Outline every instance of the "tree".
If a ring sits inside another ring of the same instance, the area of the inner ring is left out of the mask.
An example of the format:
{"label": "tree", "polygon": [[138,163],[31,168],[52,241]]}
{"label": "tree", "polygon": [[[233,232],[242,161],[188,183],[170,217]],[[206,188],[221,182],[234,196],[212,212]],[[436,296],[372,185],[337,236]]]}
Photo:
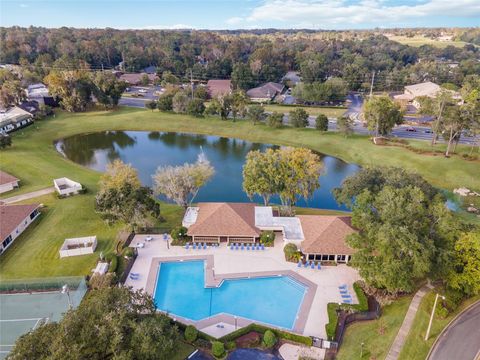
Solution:
{"label": "tree", "polygon": [[124,164],[121,160],[116,160],[107,166],[107,170],[100,180],[100,189],[95,198],[95,207],[97,212],[109,223],[121,221],[134,227],[141,225],[145,226],[150,223],[150,219],[157,218],[160,214],[160,208],[158,202],[152,198],[152,191],[147,187],[142,187],[136,171],[129,165]]}
{"label": "tree", "polygon": [[11,137],[7,134],[3,133],[0,133],[0,149],[3,149],[7,147],[12,145],[12,141]]}
{"label": "tree", "polygon": [[240,89],[247,90],[254,86],[253,75],[250,68],[247,64],[240,63],[236,63],[233,67],[233,71],[232,72],[231,77],[234,87]]}
{"label": "tree", "polygon": [[198,330],[192,325],[188,325],[185,330],[184,334],[185,338],[186,341],[192,343],[197,339],[198,334]]}
{"label": "tree", "polygon": [[353,120],[346,116],[342,116],[337,119],[337,128],[338,132],[342,134],[346,137],[352,134],[353,134]]}
{"label": "tree", "polygon": [[439,93],[437,93],[436,97],[432,98],[424,96],[417,99],[420,105],[420,113],[426,115],[434,116],[434,120],[432,126],[432,130],[433,134],[431,144],[432,146],[436,144],[437,139],[443,125],[443,119],[445,110],[449,104],[453,103],[452,93],[445,89],[441,89]]}
{"label": "tree", "polygon": [[146,86],[148,86],[150,82],[150,80],[147,74],[143,74],[141,77],[140,81],[141,85]]}
{"label": "tree", "polygon": [[149,108],[152,112],[157,108],[157,104],[156,102],[152,100],[153,101],[147,101],[145,104],[145,106],[148,110]]}
{"label": "tree", "polygon": [[455,252],[453,266],[451,267],[451,271],[447,279],[447,283],[448,287],[460,291],[467,296],[473,296],[480,293],[480,232],[475,232],[463,233],[455,244]]}
{"label": "tree", "polygon": [[239,115],[242,119],[245,115],[247,111],[247,106],[249,102],[249,100],[244,91],[241,90],[237,90],[232,93],[231,98],[231,109],[233,120],[234,122]]}
{"label": "tree", "polygon": [[320,186],[318,180],[322,170],[322,164],[318,156],[308,149],[302,148],[291,148],[289,147],[276,150],[270,149],[263,153],[257,151],[253,151],[247,154],[247,159],[243,171],[243,187],[247,194],[251,197],[255,194],[261,195],[266,205],[272,195],[279,195],[281,202],[287,213],[292,214],[292,208],[299,197],[308,198],[312,196],[314,191]]}
{"label": "tree", "polygon": [[308,119],[309,115],[308,114],[304,109],[300,108],[296,108],[289,113],[289,119],[292,126],[298,128],[303,127],[307,127],[308,125]]}
{"label": "tree", "polygon": [[273,112],[267,116],[267,125],[274,128],[281,128],[283,125],[283,120],[284,114],[279,112]]}
{"label": "tree", "polygon": [[264,109],[261,105],[255,104],[257,105],[252,105],[248,107],[246,117],[255,125],[260,122],[264,119],[265,113]]}
{"label": "tree", "polygon": [[372,97],[364,104],[364,116],[369,130],[374,131],[376,137],[389,135],[394,126],[401,124],[403,121],[403,115],[398,104],[394,103],[388,96],[380,96],[378,97]]}
{"label": "tree", "polygon": [[162,194],[169,199],[173,200],[176,204],[185,208],[191,203],[202,186],[209,181],[214,174],[214,169],[209,162],[204,156],[200,155],[196,163],[192,164],[186,163],[180,166],[167,166],[159,167],[153,177],[155,192],[158,194]]}
{"label": "tree", "polygon": [[172,103],[172,107],[174,112],[179,113],[186,113],[187,109],[187,106],[190,100],[190,98],[183,91],[179,91],[173,96]]}
{"label": "tree", "polygon": [[160,96],[157,102],[157,108],[161,111],[172,111],[173,107],[173,99],[174,95],[172,94],[164,94]]}
{"label": "tree", "polygon": [[201,116],[204,114],[205,108],[204,102],[203,100],[198,98],[193,98],[195,99],[190,100],[187,105],[187,113],[193,116]]}
{"label": "tree", "polygon": [[208,92],[205,86],[197,86],[194,91],[194,98],[197,98],[202,100],[205,101],[208,99]]}
{"label": "tree", "polygon": [[60,322],[49,323],[20,337],[9,355],[13,359],[51,359],[56,360],[65,359],[66,354],[74,354],[72,358],[95,359],[154,359],[167,360],[172,358],[179,335],[178,327],[171,325],[170,319],[165,315],[157,313],[152,298],[143,291],[133,291],[126,287],[113,287],[90,291],[89,296],[85,298],[77,309],[68,311]]}
{"label": "tree", "polygon": [[115,75],[110,72],[97,72],[92,75],[93,91],[99,103],[103,105],[107,108],[117,106],[120,99],[123,93],[127,87],[127,83],[123,81],[119,81]]}
{"label": "tree", "polygon": [[12,80],[7,80],[0,84],[0,106],[4,108],[8,108],[8,107],[16,105],[22,102],[25,98],[25,92],[22,87],[20,81],[15,79],[10,79]]}
{"label": "tree", "polygon": [[315,122],[315,126],[317,130],[324,131],[328,131],[328,118],[327,116],[323,114],[320,114],[316,117]]}
{"label": "tree", "polygon": [[87,72],[84,68],[77,70],[72,70],[64,71],[52,70],[49,75],[46,76],[44,80],[48,87],[51,95],[60,98],[60,105],[66,110],[70,112],[84,111],[89,103],[91,102],[92,84]]}
{"label": "tree", "polygon": [[225,351],[224,343],[219,341],[213,341],[212,344],[212,354],[217,358],[223,358]]}

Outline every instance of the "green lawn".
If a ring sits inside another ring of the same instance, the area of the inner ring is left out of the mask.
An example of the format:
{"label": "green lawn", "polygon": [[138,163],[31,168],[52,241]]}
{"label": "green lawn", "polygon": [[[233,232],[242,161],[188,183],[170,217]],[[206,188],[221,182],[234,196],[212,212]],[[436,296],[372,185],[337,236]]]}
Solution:
{"label": "green lawn", "polygon": [[[87,194],[60,200],[51,194],[28,202],[41,202],[47,206],[41,217],[2,256],[0,264],[0,278],[5,279],[89,274],[100,251],[107,251],[113,248],[117,227],[108,227],[93,210],[94,199],[100,174],[63,158],[54,148],[53,140],[74,134],[106,130],[157,130],[191,132],[241,138],[252,141],[284,145],[303,146],[362,165],[395,165],[418,171],[434,184],[447,189],[462,186],[480,190],[479,162],[470,162],[457,157],[446,159],[440,156],[421,155],[399,147],[379,147],[372,144],[367,137],[353,136],[347,139],[338,134],[332,133],[323,134],[312,129],[272,129],[262,125],[255,126],[245,121],[225,121],[215,118],[195,118],[188,116],[156,112],[141,109],[123,108],[116,111],[98,111],[75,114],[58,112],[55,118],[39,121],[34,125],[13,134],[13,147],[1,151],[1,169],[21,178],[21,188],[2,196],[7,197],[51,186],[53,178],[66,176],[82,183],[88,190]],[[99,247],[95,255],[59,260],[58,249],[66,237],[75,237],[85,235],[98,235]],[[180,221],[181,209],[176,206],[161,204],[162,214],[168,222],[162,226],[170,226]],[[417,142],[416,146],[429,148],[428,143]],[[304,213],[318,210],[300,210]]]}
{"label": "green lawn", "polygon": [[[384,359],[402,323],[412,298],[411,296],[405,296],[389,305],[382,308],[382,316],[377,320],[355,323],[348,327],[338,354],[337,359],[341,360],[360,359]],[[360,356],[362,349],[363,342],[363,354],[361,358]]]}
{"label": "green lawn", "polygon": [[404,45],[407,45],[415,47],[419,47],[423,45],[430,45],[439,48],[444,48],[448,46],[463,47],[469,43],[461,41],[441,41],[424,37],[425,36],[416,36],[412,37],[400,36],[390,36],[389,39],[395,41]]}
{"label": "green lawn", "polygon": [[183,360],[187,358],[195,349],[195,347],[182,341],[177,341],[175,348],[175,353],[171,359],[172,360]]}
{"label": "green lawn", "polygon": [[311,115],[318,116],[316,115],[323,114],[329,117],[335,117],[337,118],[342,116],[346,112],[347,108],[321,107],[300,106],[292,105],[286,105],[268,104],[264,105],[265,111],[275,111],[280,112],[287,113],[297,108],[301,108],[307,111]]}
{"label": "green lawn", "polygon": [[421,303],[417,313],[411,330],[408,336],[405,344],[400,354],[399,359],[402,360],[424,360],[435,340],[443,329],[454,317],[469,305],[480,299],[480,295],[467,300],[453,313],[444,319],[439,318],[435,315],[432,325],[429,340],[425,342],[424,338],[428,325],[429,320],[435,297],[435,292],[432,291],[425,296]]}

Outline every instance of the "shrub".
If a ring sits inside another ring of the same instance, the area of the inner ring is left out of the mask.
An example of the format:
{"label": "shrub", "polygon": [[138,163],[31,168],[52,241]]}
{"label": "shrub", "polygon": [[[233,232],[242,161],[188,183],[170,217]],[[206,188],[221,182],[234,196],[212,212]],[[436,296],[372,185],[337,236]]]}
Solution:
{"label": "shrub", "polygon": [[178,226],[173,229],[172,230],[170,234],[173,240],[184,240],[187,236],[187,228],[182,226]]}
{"label": "shrub", "polygon": [[297,108],[295,109],[289,113],[289,117],[290,123],[293,127],[295,127],[299,128],[308,126],[308,113],[303,109],[301,108]]}
{"label": "shrub", "polygon": [[134,257],[134,249],[129,247],[125,249],[123,253],[123,256],[130,258]]}
{"label": "shrub", "polygon": [[189,101],[187,105],[187,109],[186,110],[189,115],[196,116],[202,116],[205,110],[204,100],[196,98]]}
{"label": "shrub", "polygon": [[114,282],[115,276],[115,274],[111,273],[106,273],[108,274],[98,275],[100,274],[95,274],[90,278],[89,283],[89,287],[94,290],[96,290],[110,287]]}
{"label": "shrub", "polygon": [[283,114],[278,112],[272,112],[267,118],[267,125],[271,127],[278,128],[282,127],[283,123]]}
{"label": "shrub", "polygon": [[210,348],[211,344],[211,342],[202,338],[199,338],[195,340],[193,345],[197,347],[197,348],[208,349]]}
{"label": "shrub", "polygon": [[105,257],[105,261],[106,259],[109,263],[108,273],[112,273],[116,271],[118,266],[118,256],[113,253],[108,253]]}
{"label": "shrub", "polygon": [[226,349],[229,351],[231,351],[235,349],[236,347],[236,343],[233,341],[228,341],[226,344]]}
{"label": "shrub", "polygon": [[267,330],[264,334],[263,339],[263,345],[268,348],[270,348],[274,346],[276,344],[277,340],[276,336],[275,335],[271,330]]}
{"label": "shrub", "polygon": [[221,358],[224,356],[225,352],[225,350],[224,343],[223,343],[219,341],[215,341],[213,342],[212,343],[212,354],[217,358]]}
{"label": "shrub", "polygon": [[315,120],[315,126],[317,130],[324,131],[328,131],[328,120],[327,116],[323,114],[319,114]]}
{"label": "shrub", "polygon": [[157,108],[161,111],[172,111],[173,105],[173,95],[171,94],[166,94],[161,96],[160,96],[157,102]]}
{"label": "shrub", "polygon": [[260,238],[260,242],[265,245],[267,246],[271,246],[273,244],[275,237],[275,235],[273,231],[263,231],[261,234]]}
{"label": "shrub", "polygon": [[185,336],[185,340],[191,343],[195,341],[196,340],[198,335],[198,331],[194,326],[190,325],[188,325],[185,330],[184,335]]}
{"label": "shrub", "polygon": [[286,244],[283,250],[287,261],[291,261],[296,260],[295,255],[296,254],[298,253],[298,250],[296,245],[292,243]]}

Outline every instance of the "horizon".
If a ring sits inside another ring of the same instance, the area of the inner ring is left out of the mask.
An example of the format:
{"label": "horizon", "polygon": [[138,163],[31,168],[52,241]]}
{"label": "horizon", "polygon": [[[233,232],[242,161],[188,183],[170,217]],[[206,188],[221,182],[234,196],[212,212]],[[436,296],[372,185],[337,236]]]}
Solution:
{"label": "horizon", "polygon": [[442,0],[344,0],[339,2],[327,0],[252,0],[241,2],[210,0],[200,2],[192,0],[175,1],[167,0],[140,0],[135,2],[106,0],[97,1],[23,0],[1,0],[1,27],[31,27],[58,28],[62,27],[96,29],[111,28],[121,30],[193,30],[216,31],[247,31],[267,29],[286,30],[334,31],[416,28],[467,28],[480,26],[480,2],[473,0],[461,0],[454,2]]}

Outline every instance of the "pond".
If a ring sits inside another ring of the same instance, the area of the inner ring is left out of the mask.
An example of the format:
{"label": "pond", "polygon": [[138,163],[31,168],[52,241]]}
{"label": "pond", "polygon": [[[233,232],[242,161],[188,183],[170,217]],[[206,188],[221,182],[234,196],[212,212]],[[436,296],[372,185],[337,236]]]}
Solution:
{"label": "pond", "polygon": [[[215,169],[215,175],[198,193],[195,202],[210,201],[246,202],[250,200],[242,188],[242,168],[244,164],[246,155],[251,150],[264,150],[270,147],[279,147],[272,145],[255,143],[239,139],[183,133],[134,131],[108,131],[73,136],[57,141],[56,147],[65,157],[79,164],[98,171],[105,171],[106,165],[116,159],[120,159],[136,168],[144,185],[152,186],[152,176],[158,167],[164,165],[180,165],[186,162],[192,163],[196,161],[199,154],[204,153]],[[324,165],[324,173],[319,177],[320,188],[314,192],[314,196],[306,201],[302,199],[298,200],[297,206],[337,210],[348,210],[337,204],[332,193],[332,189],[339,186],[346,177],[358,171],[360,167],[354,164],[349,164],[337,158],[319,154]],[[261,197],[252,199],[256,202],[261,203]],[[272,203],[279,203],[279,199],[273,198]]]}

